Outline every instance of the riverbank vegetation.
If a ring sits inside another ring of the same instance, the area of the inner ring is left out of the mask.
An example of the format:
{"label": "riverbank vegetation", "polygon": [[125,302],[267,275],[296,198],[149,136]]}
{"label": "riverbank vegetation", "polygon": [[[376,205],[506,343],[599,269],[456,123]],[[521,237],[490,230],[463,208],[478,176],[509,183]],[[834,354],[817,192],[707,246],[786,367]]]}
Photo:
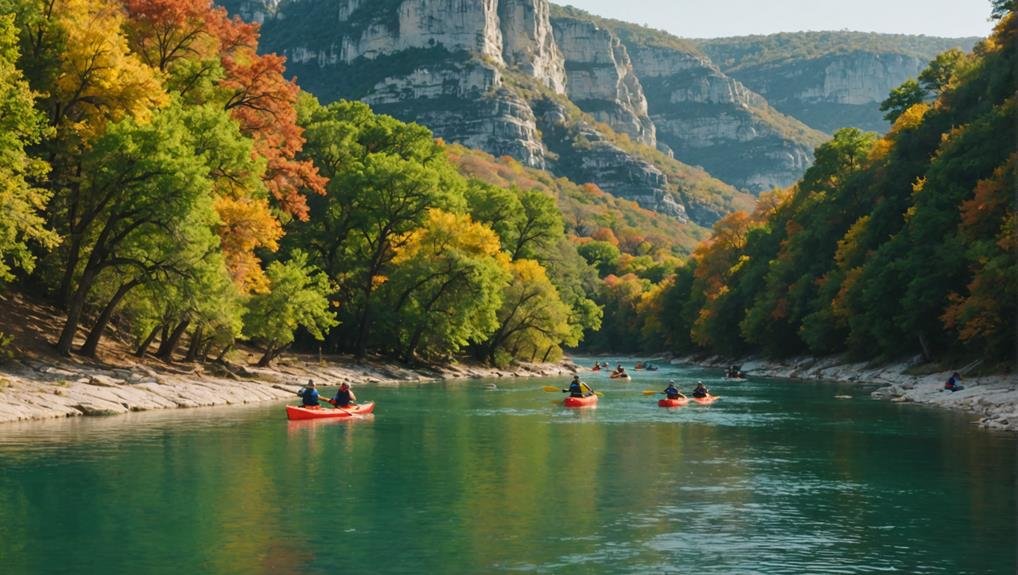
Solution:
{"label": "riverbank vegetation", "polygon": [[920,354],[930,360],[946,356],[1007,363],[1014,362],[1018,299],[1018,265],[1015,199],[1017,159],[1015,114],[1016,24],[1012,1],[993,4],[1000,20],[993,35],[968,55],[954,51],[936,59],[920,78],[894,93],[885,106],[896,122],[884,137],[845,128],[817,150],[815,164],[795,187],[766,194],[752,213],[735,212],[717,223],[713,234],[675,274],[651,289],[618,289],[623,300],[609,306],[604,324],[615,325],[612,314],[630,315],[625,333],[611,336],[614,341],[633,341],[635,346],[685,353],[704,352],[734,356],[757,353],[776,358],[805,353],[818,356],[846,352],[857,358],[896,357]]}
{"label": "riverbank vegetation", "polygon": [[[608,262],[662,277],[678,263],[677,254],[692,244],[680,224],[608,196],[594,187],[527,176],[521,168],[436,140],[426,128],[375,114],[364,104],[340,101],[323,106],[285,77],[283,57],[258,52],[258,27],[231,17],[207,0],[0,0],[0,207],[0,289],[21,291],[54,303],[67,316],[54,342],[57,353],[95,357],[109,332],[130,341],[138,358],[151,354],[166,361],[223,359],[239,340],[260,347],[265,365],[286,349],[326,352],[380,353],[407,361],[443,361],[464,353],[490,363],[552,360],[602,325],[600,269]],[[496,182],[480,167],[498,165],[516,175]]]}

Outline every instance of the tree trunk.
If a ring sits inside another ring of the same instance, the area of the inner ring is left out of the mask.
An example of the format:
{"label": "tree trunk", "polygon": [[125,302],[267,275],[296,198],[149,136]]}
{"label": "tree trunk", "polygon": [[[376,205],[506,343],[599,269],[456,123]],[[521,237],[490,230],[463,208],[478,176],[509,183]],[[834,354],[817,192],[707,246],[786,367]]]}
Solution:
{"label": "tree trunk", "polygon": [[168,338],[164,339],[161,343],[156,355],[163,361],[168,363],[172,362],[173,355],[181,339],[190,323],[190,315],[188,314],[172,331]]}
{"label": "tree trunk", "polygon": [[87,337],[85,342],[79,351],[83,355],[94,358],[96,354],[98,345],[105,331],[107,325],[112,315],[116,308],[129,291],[140,284],[141,280],[133,280],[127,283],[122,284],[111,300],[106,305]]}
{"label": "tree trunk", "polygon": [[184,360],[188,362],[193,362],[197,360],[203,337],[203,327],[200,323],[195,329],[191,337],[190,345],[189,345],[187,353]]}
{"label": "tree trunk", "polygon": [[147,351],[157,336],[162,326],[158,325],[153,327],[150,333],[138,347],[134,353],[136,357],[142,358],[146,355]]}
{"label": "tree trunk", "polygon": [[932,354],[930,351],[927,340],[922,332],[918,333],[918,338],[922,351],[922,355],[924,360],[928,362],[932,360]]}
{"label": "tree trunk", "polygon": [[69,356],[71,351],[72,344],[81,320],[81,316],[84,308],[85,301],[95,279],[95,272],[86,270],[79,282],[79,286],[73,295],[67,308],[67,318],[56,347],[58,353],[64,356]]}
{"label": "tree trunk", "polygon": [[275,354],[273,351],[273,347],[269,346],[266,350],[261,358],[257,364],[258,367],[269,367],[271,363],[275,356]]}

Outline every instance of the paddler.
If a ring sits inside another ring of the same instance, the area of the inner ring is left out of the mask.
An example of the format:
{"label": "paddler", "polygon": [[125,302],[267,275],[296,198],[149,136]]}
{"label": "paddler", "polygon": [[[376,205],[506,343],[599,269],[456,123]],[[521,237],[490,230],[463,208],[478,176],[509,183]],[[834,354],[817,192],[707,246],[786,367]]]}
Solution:
{"label": "paddler", "polygon": [[676,399],[685,398],[684,394],[675,386],[675,380],[670,380],[667,388],[662,392],[668,397],[666,398],[674,400]]}
{"label": "paddler", "polygon": [[696,398],[704,398],[709,395],[709,391],[704,385],[702,381],[698,381],[697,386],[694,390],[692,394]]}
{"label": "paddler", "polygon": [[300,389],[296,394],[302,398],[302,405],[305,407],[319,407],[319,394],[316,388],[316,385],[313,380],[308,380],[308,382],[304,388]]}
{"label": "paddler", "polygon": [[595,394],[591,387],[585,383],[580,381],[579,375],[574,375],[574,377],[567,389],[562,390],[563,393],[569,392],[571,397],[575,397],[579,398],[586,397]]}
{"label": "paddler", "polygon": [[340,408],[347,408],[354,404],[356,397],[348,383],[344,382],[340,386],[334,398],[329,402],[333,405]]}

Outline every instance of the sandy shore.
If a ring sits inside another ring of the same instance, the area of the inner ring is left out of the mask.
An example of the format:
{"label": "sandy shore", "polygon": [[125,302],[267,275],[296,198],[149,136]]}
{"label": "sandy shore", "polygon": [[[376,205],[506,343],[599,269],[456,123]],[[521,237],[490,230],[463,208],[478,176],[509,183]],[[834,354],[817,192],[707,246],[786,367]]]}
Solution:
{"label": "sandy shore", "polygon": [[106,416],[146,410],[242,404],[290,399],[307,379],[314,379],[319,385],[336,386],[344,381],[353,384],[394,384],[454,379],[500,377],[534,377],[572,374],[576,367],[569,362],[516,366],[503,370],[479,366],[457,364],[435,369],[412,370],[389,363],[371,360],[357,361],[347,358],[320,362],[315,358],[286,358],[271,369],[240,367],[142,364],[106,366],[73,361],[25,359],[12,362],[0,368],[0,423],[18,421],[79,416]]}
{"label": "sandy shore", "polygon": [[[948,371],[919,375],[907,373],[915,364],[908,362],[899,362],[875,367],[869,364],[848,362],[839,357],[823,358],[795,358],[783,361],[771,361],[749,358],[741,361],[742,370],[755,376],[884,385],[871,393],[872,398],[929,405],[973,413],[980,417],[976,423],[985,428],[1018,432],[1018,375],[1010,374],[974,377],[966,377],[963,368],[958,368],[962,373],[963,391],[951,392],[942,388],[952,372]],[[671,363],[688,363],[722,370],[727,366],[741,362],[720,358],[674,358]]]}

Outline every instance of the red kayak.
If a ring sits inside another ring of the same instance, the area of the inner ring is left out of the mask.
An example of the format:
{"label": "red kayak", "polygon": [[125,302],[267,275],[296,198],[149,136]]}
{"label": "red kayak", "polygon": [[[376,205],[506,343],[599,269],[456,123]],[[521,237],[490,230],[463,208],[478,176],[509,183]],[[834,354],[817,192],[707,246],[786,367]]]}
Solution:
{"label": "red kayak", "polygon": [[586,397],[574,397],[570,396],[565,398],[563,404],[566,407],[571,407],[575,408],[584,407],[592,407],[596,406],[598,399],[598,395],[591,395]]}
{"label": "red kayak", "polygon": [[716,401],[720,397],[712,395],[710,395],[701,398],[693,397],[692,400],[702,405],[707,405],[711,404]]}
{"label": "red kayak", "polygon": [[287,405],[286,410],[287,416],[289,420],[304,420],[327,419],[347,418],[359,415],[363,415],[372,414],[374,407],[374,401],[346,408],[306,407]]}
{"label": "red kayak", "polygon": [[673,399],[663,398],[658,401],[659,407],[668,408],[679,407],[684,406],[688,404],[689,400],[688,398],[679,398]]}

